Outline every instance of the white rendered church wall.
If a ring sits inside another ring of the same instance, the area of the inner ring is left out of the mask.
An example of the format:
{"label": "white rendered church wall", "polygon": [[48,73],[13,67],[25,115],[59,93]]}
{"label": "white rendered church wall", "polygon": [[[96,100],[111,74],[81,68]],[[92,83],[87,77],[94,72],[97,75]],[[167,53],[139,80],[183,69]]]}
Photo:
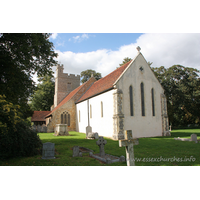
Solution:
{"label": "white rendered church wall", "polygon": [[[98,132],[99,136],[112,137],[113,133],[113,90],[109,91],[89,99],[89,120],[90,125],[92,128],[92,132]],[[79,109],[81,114],[81,118],[80,122],[78,120],[77,126],[77,131],[79,128],[79,132],[87,133],[86,132],[86,126],[88,126],[88,117],[87,104],[87,100],[85,101],[77,104],[77,113],[79,113]],[[103,104],[103,117],[102,115],[102,111],[101,107]],[[91,112],[92,116],[90,116]]]}
{"label": "white rendered church wall", "polygon": [[[139,55],[135,61],[134,61],[130,67],[124,74],[118,82],[116,87],[123,91],[123,101],[124,123],[124,130],[132,130],[133,136],[137,138],[141,137],[145,137],[162,136],[162,130],[161,109],[160,94],[163,93],[163,89],[156,78],[153,73],[144,59],[142,55]],[[145,114],[145,116],[142,116],[141,111],[141,92],[140,85],[142,81],[144,85]],[[133,116],[130,115],[130,101],[129,88],[131,85],[133,88]],[[154,88],[155,112],[155,116],[152,115],[152,104],[151,89]],[[138,68],[143,67],[142,71]]]}
{"label": "white rendered church wall", "polygon": [[87,105],[87,101],[88,100],[84,101],[78,104],[76,104],[76,128],[77,132],[86,133],[86,128],[88,125],[88,116]]}

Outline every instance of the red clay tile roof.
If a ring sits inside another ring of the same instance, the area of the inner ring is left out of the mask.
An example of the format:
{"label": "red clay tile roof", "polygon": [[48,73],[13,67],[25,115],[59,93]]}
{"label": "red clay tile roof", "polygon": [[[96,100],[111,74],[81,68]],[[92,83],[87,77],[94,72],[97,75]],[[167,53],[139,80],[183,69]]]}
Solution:
{"label": "red clay tile roof", "polygon": [[[115,82],[127,67],[130,63],[132,61],[129,61],[129,62],[120,67],[109,74],[103,78],[93,83],[83,95],[77,102],[77,103],[87,99],[91,97],[106,91],[113,88],[113,85]],[[58,104],[56,108],[55,108],[46,115],[45,118],[49,117],[52,113],[60,107],[71,99],[74,95],[78,93],[78,91],[88,82],[86,82],[71,92]]]}
{"label": "red clay tile roof", "polygon": [[78,103],[101,93],[113,88],[113,85],[115,82],[123,72],[128,66],[130,64],[132,60],[122,66],[118,68],[103,78],[102,78],[94,83],[86,92],[77,102]]}
{"label": "red clay tile roof", "polygon": [[32,114],[31,120],[32,122],[37,121],[46,121],[45,118],[45,116],[49,114],[51,111],[34,111],[33,116]]}

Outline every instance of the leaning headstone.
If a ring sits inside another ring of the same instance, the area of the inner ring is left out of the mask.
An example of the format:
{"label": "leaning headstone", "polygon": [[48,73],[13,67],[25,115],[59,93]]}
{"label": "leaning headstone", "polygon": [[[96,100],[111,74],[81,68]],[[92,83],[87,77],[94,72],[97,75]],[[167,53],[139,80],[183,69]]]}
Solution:
{"label": "leaning headstone", "polygon": [[191,137],[191,141],[195,141],[193,142],[197,143],[197,135],[196,134],[192,134]]}
{"label": "leaning headstone", "polygon": [[82,154],[79,149],[79,146],[74,146],[73,149],[73,157],[77,157],[80,156],[81,158]]}
{"label": "leaning headstone", "polygon": [[107,141],[105,140],[104,139],[101,135],[98,140],[97,142],[96,140],[96,144],[99,146],[100,154],[99,152],[100,156],[105,156],[104,145],[107,144]]}
{"label": "leaning headstone", "polygon": [[134,155],[134,151],[133,146],[139,144],[139,143],[138,139],[133,139],[132,136],[132,130],[125,130],[124,133],[125,139],[121,140],[119,140],[119,146],[122,147],[124,146],[126,149],[126,154],[127,166],[135,166]]}
{"label": "leaning headstone", "polygon": [[55,144],[54,143],[46,142],[48,143],[44,143],[43,146],[42,155],[42,159],[54,159],[55,157],[54,158],[55,150]]}

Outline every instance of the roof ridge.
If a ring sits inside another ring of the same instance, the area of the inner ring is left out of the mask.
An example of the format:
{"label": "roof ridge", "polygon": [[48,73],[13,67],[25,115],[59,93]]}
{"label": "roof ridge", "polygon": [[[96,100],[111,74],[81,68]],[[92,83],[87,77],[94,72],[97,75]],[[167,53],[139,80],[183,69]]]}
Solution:
{"label": "roof ridge", "polygon": [[116,69],[105,76],[98,80],[93,84],[95,84],[102,80],[113,73],[117,70],[118,70],[123,67],[125,66],[123,65],[127,65],[126,64],[131,62],[133,59],[131,59],[131,60],[121,66],[117,68]]}
{"label": "roof ridge", "polygon": [[110,90],[113,86],[115,82],[120,75],[125,70],[128,65],[129,67],[129,65],[132,60],[124,64],[110,73],[104,77],[95,82],[91,86],[82,96],[76,103],[79,103],[87,99],[97,95],[103,92]]}

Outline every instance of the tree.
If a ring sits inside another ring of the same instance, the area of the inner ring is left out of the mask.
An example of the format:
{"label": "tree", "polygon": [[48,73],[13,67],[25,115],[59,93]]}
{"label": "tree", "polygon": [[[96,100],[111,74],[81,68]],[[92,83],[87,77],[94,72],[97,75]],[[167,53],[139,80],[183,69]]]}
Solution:
{"label": "tree", "polygon": [[28,99],[35,89],[35,84],[31,76],[36,73],[41,77],[47,75],[52,75],[52,66],[58,63],[53,59],[58,56],[53,49],[53,43],[49,42],[48,37],[49,39],[50,34],[30,34],[26,33],[24,34],[0,34],[0,157],[11,157],[35,155],[37,152],[37,148],[40,148],[42,144],[36,132],[32,131],[24,119],[31,115],[32,113],[28,104]]}
{"label": "tree", "polygon": [[5,96],[0,95],[0,149],[0,159],[4,159],[12,157],[27,156],[31,156],[35,155],[39,153],[42,146],[42,143],[39,137],[35,131],[31,130],[26,121],[21,117],[23,116],[21,112],[20,111],[20,106],[7,101],[5,97]]}
{"label": "tree", "polygon": [[30,100],[31,101],[30,106],[32,110],[43,111],[47,111],[51,109],[49,108],[53,105],[54,93],[55,87],[55,83],[53,77],[54,76],[50,76],[46,75],[46,76],[39,78],[38,82],[39,81],[40,82],[37,86],[37,88],[35,92],[33,94]]}
{"label": "tree", "polygon": [[0,34],[0,89],[1,87],[0,94],[5,95],[7,100],[12,103],[20,105],[20,106],[24,113],[29,110],[27,102],[28,102],[28,98],[33,92],[35,88],[34,82],[32,79],[32,75],[36,73],[39,76],[43,76],[47,74],[52,75],[52,66],[58,63],[53,59],[58,56],[53,49],[53,44],[48,39],[51,34],[37,34],[35,33],[31,34],[27,33],[11,34],[4,34]]}
{"label": "tree", "polygon": [[87,79],[88,81],[90,77],[93,76],[94,76],[95,79],[98,80],[102,78],[101,73],[99,73],[94,70],[89,69],[89,70],[82,71],[81,74],[81,82],[83,83],[87,81]]}
{"label": "tree", "polygon": [[199,113],[200,111],[200,79],[198,74],[200,71],[196,69],[192,68],[185,67],[180,65],[174,65],[167,69],[162,66],[159,68],[152,68],[156,76],[163,87],[165,91],[166,99],[167,97],[168,114],[170,123],[174,125],[182,125],[196,123],[200,123]]}
{"label": "tree", "polygon": [[118,64],[121,66],[132,60],[131,58],[127,57],[126,56],[121,64]]}

